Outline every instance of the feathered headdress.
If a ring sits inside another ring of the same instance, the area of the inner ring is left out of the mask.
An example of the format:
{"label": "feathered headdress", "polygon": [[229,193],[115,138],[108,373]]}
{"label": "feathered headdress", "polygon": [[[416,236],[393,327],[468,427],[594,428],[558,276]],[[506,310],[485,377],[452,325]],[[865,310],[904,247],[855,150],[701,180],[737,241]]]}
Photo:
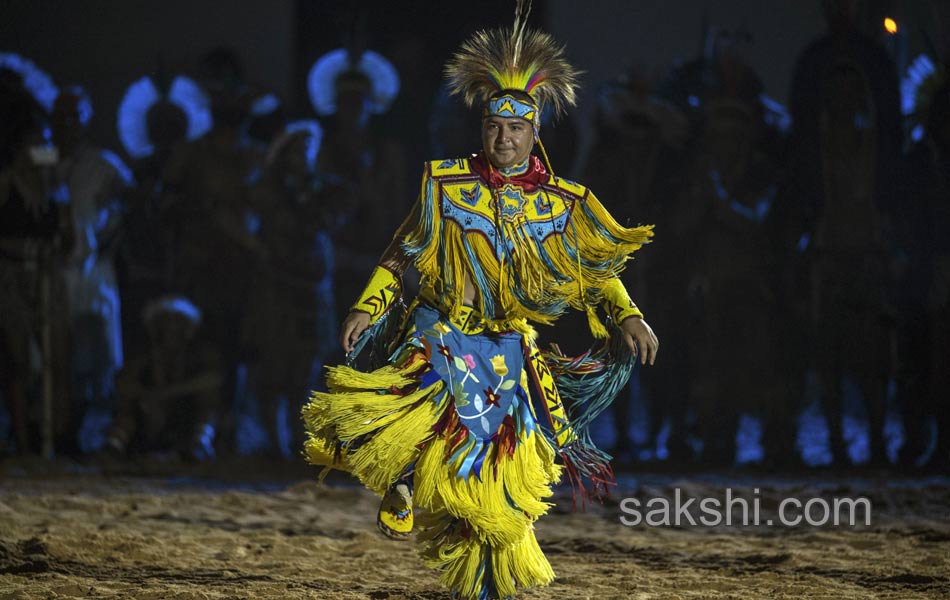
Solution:
{"label": "feathered headdress", "polygon": [[138,159],[149,156],[155,151],[149,126],[149,115],[152,110],[161,107],[175,111],[171,114],[183,113],[187,124],[187,139],[192,140],[201,136],[211,129],[213,123],[210,98],[195,81],[182,75],[176,76],[168,85],[160,68],[158,76],[145,76],[131,84],[126,90],[118,108],[117,123],[119,137],[129,156]]}
{"label": "feathered headdress", "polygon": [[31,61],[15,53],[0,52],[0,69],[8,69],[15,72],[21,76],[24,87],[43,108],[47,112],[51,111],[55,100],[60,92],[50,76]]}
{"label": "feathered headdress", "polygon": [[315,62],[308,75],[308,87],[312,105],[318,114],[325,116],[336,113],[336,95],[342,79],[348,75],[357,74],[369,83],[369,113],[380,114],[386,112],[398,93],[400,85],[398,73],[393,65],[383,56],[370,50],[362,51],[358,54],[345,48],[339,48],[324,55]]}
{"label": "feathered headdress", "polygon": [[381,54],[368,49],[368,34],[367,25],[370,10],[356,2],[351,6],[344,6],[334,16],[335,25],[342,35],[343,47],[329,52],[318,58],[309,71],[307,82],[311,103],[318,115],[327,116],[337,113],[337,95],[345,89],[357,90],[369,100],[366,106],[370,114],[381,114],[386,112],[398,94],[400,87],[400,78],[394,65]]}
{"label": "feathered headdress", "polygon": [[950,83],[950,71],[944,63],[936,62],[923,53],[915,59],[907,69],[907,73],[901,83],[902,105],[902,113],[910,118],[912,126],[911,137],[914,142],[918,142],[923,139],[931,117],[931,109],[939,91]]}
{"label": "feathered headdress", "polygon": [[[516,0],[514,27],[480,31],[464,43],[445,68],[449,89],[454,94],[460,95],[470,108],[475,102],[485,103],[486,114],[523,117],[538,125],[541,107],[550,106],[559,116],[569,106],[574,106],[578,72],[564,59],[564,48],[547,33],[527,28],[527,19],[531,6],[530,0]],[[499,98],[505,90],[519,91],[528,94],[534,101],[533,107],[514,97]]]}

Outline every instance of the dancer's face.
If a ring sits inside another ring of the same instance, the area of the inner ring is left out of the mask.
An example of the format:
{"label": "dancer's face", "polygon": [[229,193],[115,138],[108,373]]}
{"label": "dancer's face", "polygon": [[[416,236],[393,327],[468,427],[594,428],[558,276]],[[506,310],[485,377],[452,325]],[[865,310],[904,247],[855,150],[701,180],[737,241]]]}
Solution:
{"label": "dancer's face", "polygon": [[520,164],[526,160],[530,154],[534,143],[534,138],[531,124],[527,120],[517,117],[488,116],[482,120],[482,139],[484,152],[494,167],[501,169]]}

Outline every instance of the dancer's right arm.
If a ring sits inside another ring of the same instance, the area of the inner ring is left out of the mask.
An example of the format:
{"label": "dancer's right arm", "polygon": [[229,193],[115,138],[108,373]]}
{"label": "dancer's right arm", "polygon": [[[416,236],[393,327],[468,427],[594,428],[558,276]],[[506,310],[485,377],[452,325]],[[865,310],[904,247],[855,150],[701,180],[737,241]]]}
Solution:
{"label": "dancer's right arm", "polygon": [[359,337],[402,293],[402,277],[411,262],[402,248],[402,242],[418,220],[419,205],[417,202],[413,210],[400,226],[389,245],[380,258],[379,264],[373,272],[368,285],[358,300],[353,306],[341,327],[340,342],[345,352],[351,352]]}

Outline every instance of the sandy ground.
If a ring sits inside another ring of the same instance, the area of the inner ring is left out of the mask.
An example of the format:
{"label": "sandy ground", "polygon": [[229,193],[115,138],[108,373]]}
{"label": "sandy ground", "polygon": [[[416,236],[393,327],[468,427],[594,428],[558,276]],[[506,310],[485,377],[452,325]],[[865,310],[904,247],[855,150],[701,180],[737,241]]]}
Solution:
{"label": "sandy ground", "polygon": [[[93,598],[178,599],[282,598],[373,599],[447,599],[434,574],[421,565],[409,543],[386,540],[375,531],[376,497],[341,477],[322,486],[308,479],[312,472],[269,470],[263,479],[241,469],[215,470],[176,467],[157,473],[138,468],[110,469],[7,462],[0,469],[0,599]],[[537,524],[538,537],[559,578],[553,586],[521,595],[531,599],[726,598],[950,598],[950,479],[878,476],[840,477],[812,473],[790,478],[740,473],[627,476],[607,503],[575,514],[568,491],[559,493],[557,507]],[[761,498],[761,520],[775,516],[780,498],[864,496],[872,500],[872,525],[853,527],[623,526],[619,501],[625,497],[674,499],[678,487],[683,498],[722,497],[727,487],[746,499]]]}

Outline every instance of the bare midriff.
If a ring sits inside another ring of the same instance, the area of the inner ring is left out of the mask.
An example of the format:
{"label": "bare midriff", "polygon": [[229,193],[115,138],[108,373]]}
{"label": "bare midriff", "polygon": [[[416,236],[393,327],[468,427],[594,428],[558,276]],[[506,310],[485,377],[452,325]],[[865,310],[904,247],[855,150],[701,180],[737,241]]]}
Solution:
{"label": "bare midriff", "polygon": [[466,271],[463,296],[463,304],[473,307],[476,307],[476,288],[470,276]]}

